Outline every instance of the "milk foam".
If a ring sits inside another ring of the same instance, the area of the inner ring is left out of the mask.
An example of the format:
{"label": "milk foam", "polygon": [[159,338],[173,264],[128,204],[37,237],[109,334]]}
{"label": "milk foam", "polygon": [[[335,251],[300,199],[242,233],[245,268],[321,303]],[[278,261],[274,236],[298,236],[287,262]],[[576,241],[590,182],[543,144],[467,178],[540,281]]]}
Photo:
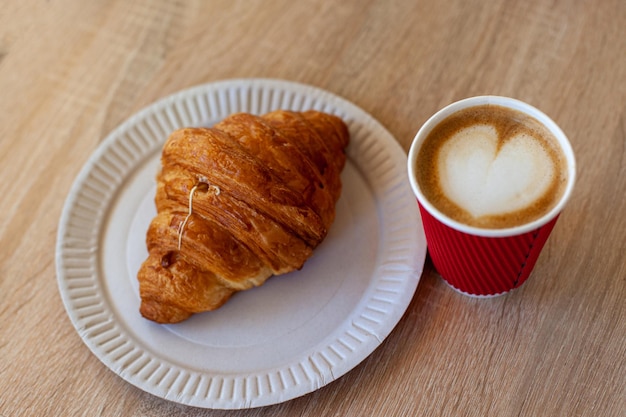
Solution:
{"label": "milk foam", "polygon": [[496,127],[486,124],[480,124],[463,128],[450,137],[441,147],[438,156],[438,174],[442,191],[449,199],[475,217],[505,214],[530,207],[544,196],[554,181],[555,173],[554,162],[540,140],[527,133],[518,133],[504,141],[500,141]]}

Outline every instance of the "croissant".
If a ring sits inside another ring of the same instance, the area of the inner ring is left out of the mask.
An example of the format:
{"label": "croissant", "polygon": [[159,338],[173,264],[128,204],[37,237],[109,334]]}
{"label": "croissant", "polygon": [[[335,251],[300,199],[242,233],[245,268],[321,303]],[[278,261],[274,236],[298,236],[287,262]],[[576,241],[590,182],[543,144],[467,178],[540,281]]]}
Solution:
{"label": "croissant", "polygon": [[259,116],[243,113],[233,114],[210,128],[183,128],[172,133],[163,147],[155,200],[157,214],[151,222],[145,239],[149,254],[138,273],[142,317],[160,323],[173,323],[182,321],[194,314],[219,308],[235,293],[263,284],[269,277],[300,269],[326,235],[335,217],[335,205],[340,195],[342,186],[340,176],[346,160],[345,150],[349,141],[348,128],[339,117],[316,111],[294,112],[281,110]]}

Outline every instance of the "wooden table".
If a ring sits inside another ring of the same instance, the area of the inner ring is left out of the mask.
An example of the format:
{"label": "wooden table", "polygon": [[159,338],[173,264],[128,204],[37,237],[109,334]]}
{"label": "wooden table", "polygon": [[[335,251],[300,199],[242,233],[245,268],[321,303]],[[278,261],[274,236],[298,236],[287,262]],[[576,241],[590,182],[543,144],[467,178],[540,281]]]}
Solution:
{"label": "wooden table", "polygon": [[[624,416],[626,410],[626,5],[622,0],[582,1],[375,0],[369,1],[187,1],[147,0],[129,1],[5,1],[0,12],[0,250],[0,416],[316,416],[323,415],[568,416]],[[438,108],[463,97],[493,93],[515,97],[537,106],[552,117],[569,136],[577,156],[579,176],[574,195],[551,236],[528,283],[507,295],[486,301],[459,296],[442,281],[428,259],[412,303],[393,332],[366,360],[342,377],[312,393],[281,404],[239,412],[194,408],[163,400],[130,385],[102,364],[81,341],[65,312],[55,277],[55,240],[63,203],[79,170],[110,131],[141,108],[166,95],[194,85],[238,77],[266,77],[296,81],[326,89],[358,105],[382,123],[406,150],[420,125]]]}

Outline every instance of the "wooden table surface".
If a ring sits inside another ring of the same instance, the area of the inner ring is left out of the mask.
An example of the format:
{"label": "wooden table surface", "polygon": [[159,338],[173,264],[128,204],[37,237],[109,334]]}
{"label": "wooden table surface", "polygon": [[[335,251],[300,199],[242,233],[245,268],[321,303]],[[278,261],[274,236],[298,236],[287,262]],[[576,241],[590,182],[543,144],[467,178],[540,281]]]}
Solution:
{"label": "wooden table surface", "polygon": [[[7,0],[0,13],[0,416],[409,416],[626,416],[626,4],[621,0],[544,1],[478,0],[213,1],[139,0],[135,1]],[[457,294],[442,281],[428,259],[415,296],[396,328],[377,350],[347,374],[316,391],[284,403],[248,410],[225,411],[195,408],[163,400],[130,385],[101,363],[84,344],[67,316],[58,290],[55,268],[55,241],[63,204],[80,169],[108,133],[135,112],[166,95],[194,85],[243,76],[283,79],[313,85],[341,96],[367,111],[388,129],[406,151],[420,125],[437,109],[455,100],[474,95],[499,94],[527,101],[550,115],[569,136],[577,157],[579,175],[574,193],[527,282],[519,289],[496,299],[476,300]]]}

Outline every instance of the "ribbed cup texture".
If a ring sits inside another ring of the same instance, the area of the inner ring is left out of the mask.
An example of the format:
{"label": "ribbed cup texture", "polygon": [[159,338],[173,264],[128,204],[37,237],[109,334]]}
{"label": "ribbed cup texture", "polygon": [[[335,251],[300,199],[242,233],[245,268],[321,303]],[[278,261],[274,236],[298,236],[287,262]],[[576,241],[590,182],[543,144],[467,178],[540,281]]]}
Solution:
{"label": "ribbed cup texture", "polygon": [[545,225],[533,231],[514,236],[504,237],[482,237],[458,231],[440,222],[418,203],[427,241],[429,254],[435,267],[445,281],[460,292],[475,296],[490,296],[502,294],[520,286],[529,276],[546,241],[559,216],[557,216]]}

